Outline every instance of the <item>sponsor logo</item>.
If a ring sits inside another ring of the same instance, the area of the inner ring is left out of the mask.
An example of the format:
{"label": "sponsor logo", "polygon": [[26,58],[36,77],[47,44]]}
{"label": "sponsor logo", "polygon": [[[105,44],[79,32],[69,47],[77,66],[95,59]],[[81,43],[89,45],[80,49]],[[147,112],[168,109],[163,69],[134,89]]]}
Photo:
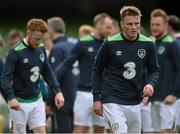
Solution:
{"label": "sponsor logo", "polygon": [[25,64],[29,62],[29,59],[25,58],[23,59],[23,63],[25,63]]}
{"label": "sponsor logo", "polygon": [[122,54],[122,51],[116,51],[116,55],[119,56],[123,55]]}
{"label": "sponsor logo", "polygon": [[88,47],[88,52],[94,52],[94,48],[92,47]]}

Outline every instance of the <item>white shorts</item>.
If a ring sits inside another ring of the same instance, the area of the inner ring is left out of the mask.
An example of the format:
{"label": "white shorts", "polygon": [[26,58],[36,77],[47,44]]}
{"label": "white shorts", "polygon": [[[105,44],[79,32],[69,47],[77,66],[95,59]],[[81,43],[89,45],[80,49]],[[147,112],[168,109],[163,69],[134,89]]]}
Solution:
{"label": "white shorts", "polygon": [[99,116],[94,113],[93,108],[93,96],[91,92],[89,92],[77,91],[77,95],[75,100],[74,111],[74,125],[84,126],[91,127],[93,125],[95,125],[103,127],[105,126],[105,122],[104,118]]}
{"label": "white shorts", "polygon": [[146,105],[145,106],[142,102],[140,105],[141,117],[141,128],[142,132],[154,132],[153,129],[152,123],[151,112],[151,103],[149,103]]}
{"label": "white shorts", "polygon": [[176,110],[175,123],[175,130],[176,128],[180,129],[180,100],[179,98],[176,102]]}
{"label": "white shorts", "polygon": [[172,129],[173,127],[173,116],[171,112],[169,106],[170,108],[170,105],[166,105],[162,102],[157,101],[153,102],[152,101],[151,106],[152,122],[154,131],[156,132],[160,132],[162,130],[168,129]]}
{"label": "white shorts", "polygon": [[14,133],[26,133],[26,129],[27,123],[30,129],[31,130],[38,127],[45,126],[46,117],[45,114],[45,106],[43,101],[41,97],[40,99],[34,102],[24,103],[20,103],[20,110],[18,111],[10,109],[10,112],[11,118],[13,122],[13,129]]}
{"label": "white shorts", "polygon": [[121,105],[113,103],[107,103],[103,104],[103,113],[105,118],[109,121],[111,126],[110,126],[114,134],[115,133],[140,133],[141,131],[141,120],[140,109],[140,105]]}

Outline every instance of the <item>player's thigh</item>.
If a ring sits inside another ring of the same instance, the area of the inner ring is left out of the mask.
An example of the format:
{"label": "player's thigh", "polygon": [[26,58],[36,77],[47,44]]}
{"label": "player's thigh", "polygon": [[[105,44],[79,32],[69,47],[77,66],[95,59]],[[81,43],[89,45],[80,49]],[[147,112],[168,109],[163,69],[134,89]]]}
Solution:
{"label": "player's thigh", "polygon": [[109,121],[111,129],[113,132],[114,133],[127,133],[127,126],[126,121],[127,121],[123,110],[121,105],[120,105],[113,103],[107,103],[103,104],[103,114],[105,118]]}
{"label": "player's thigh", "polygon": [[10,111],[11,121],[13,122],[12,125],[14,126],[12,126],[14,134],[15,133],[26,133],[26,126],[28,118],[28,109],[30,110],[28,106],[26,105],[28,104],[21,104],[20,102],[20,108],[21,106],[20,110],[17,111],[15,110],[10,109]]}
{"label": "player's thigh", "polygon": [[104,117],[100,116],[98,116],[93,110],[92,119],[93,125],[101,127],[105,127],[105,125],[106,119]]}
{"label": "player's thigh", "polygon": [[89,92],[87,92],[77,91],[77,95],[75,100],[74,109],[74,125],[85,126],[89,127],[92,126],[92,116],[93,110],[92,112],[93,107],[92,94]]}
{"label": "player's thigh", "polygon": [[57,123],[58,131],[56,132],[61,133],[72,133],[73,129],[73,111],[71,110],[64,110],[64,109],[62,110],[60,109],[56,111],[57,117],[56,115],[57,119]]}
{"label": "player's thigh", "polygon": [[123,106],[123,109],[127,120],[128,132],[131,133],[140,133],[141,131],[141,117],[140,110],[140,106],[139,104],[137,105],[127,105]]}
{"label": "player's thigh", "polygon": [[169,106],[163,103],[161,103],[160,107],[160,111],[161,125],[161,130],[163,130],[172,129],[173,127],[174,120],[173,115],[170,110]]}
{"label": "player's thigh", "polygon": [[34,107],[34,109],[30,112],[32,113],[29,113],[28,123],[30,130],[37,128],[44,127],[45,127],[46,123],[46,118],[45,109],[45,105],[42,99],[39,100],[33,103]]}
{"label": "player's thigh", "polygon": [[45,127],[41,126],[43,127],[37,127],[33,129],[33,132],[37,134],[39,133],[40,134],[45,134],[46,132],[46,131]]}
{"label": "player's thigh", "polygon": [[152,120],[151,113],[151,104],[150,103],[147,105],[142,104],[140,105],[141,113],[141,128],[142,132],[153,132]]}
{"label": "player's thigh", "polygon": [[161,123],[160,112],[160,102],[158,101],[154,101],[156,102],[152,102],[151,105],[151,110],[152,124],[154,132],[160,132],[161,129],[159,128],[161,128],[160,123]]}
{"label": "player's thigh", "polygon": [[180,131],[180,100],[179,98],[176,102],[176,110],[175,123],[175,129],[179,129]]}

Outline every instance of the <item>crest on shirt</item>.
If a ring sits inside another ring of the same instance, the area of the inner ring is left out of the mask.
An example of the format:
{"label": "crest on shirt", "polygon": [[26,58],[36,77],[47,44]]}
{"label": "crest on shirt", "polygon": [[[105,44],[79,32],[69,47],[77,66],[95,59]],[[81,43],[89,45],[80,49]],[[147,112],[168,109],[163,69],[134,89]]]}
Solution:
{"label": "crest on shirt", "polygon": [[24,127],[23,124],[18,124],[17,122],[16,127],[17,131],[22,132]]}
{"label": "crest on shirt", "polygon": [[29,59],[25,58],[23,59],[23,63],[25,63],[25,64],[29,62]]}
{"label": "crest on shirt", "polygon": [[159,46],[157,51],[158,51],[159,56],[160,55],[164,53],[165,49],[165,47],[163,46]]}
{"label": "crest on shirt", "polygon": [[117,123],[113,123],[111,126],[111,127],[114,133],[115,132],[118,130],[119,126],[119,124]]}
{"label": "crest on shirt", "polygon": [[88,47],[88,52],[93,52],[94,50],[94,48],[92,47]]}
{"label": "crest on shirt", "polygon": [[51,63],[55,63],[55,57],[53,57],[55,56],[51,57],[51,60],[50,58]]}
{"label": "crest on shirt", "polygon": [[146,54],[146,50],[144,49],[139,49],[137,53],[140,58],[143,59],[144,58]]}
{"label": "crest on shirt", "polygon": [[39,57],[42,62],[46,61],[45,60],[45,56],[42,52]]}

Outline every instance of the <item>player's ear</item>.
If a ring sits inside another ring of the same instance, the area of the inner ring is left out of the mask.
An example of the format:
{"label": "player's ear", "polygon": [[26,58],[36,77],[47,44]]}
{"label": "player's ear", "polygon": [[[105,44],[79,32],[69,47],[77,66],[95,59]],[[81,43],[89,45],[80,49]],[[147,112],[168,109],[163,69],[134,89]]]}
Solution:
{"label": "player's ear", "polygon": [[124,22],[120,21],[120,26],[122,30],[123,28],[123,23]]}
{"label": "player's ear", "polygon": [[27,36],[31,35],[31,31],[29,30],[27,30],[26,35]]}

